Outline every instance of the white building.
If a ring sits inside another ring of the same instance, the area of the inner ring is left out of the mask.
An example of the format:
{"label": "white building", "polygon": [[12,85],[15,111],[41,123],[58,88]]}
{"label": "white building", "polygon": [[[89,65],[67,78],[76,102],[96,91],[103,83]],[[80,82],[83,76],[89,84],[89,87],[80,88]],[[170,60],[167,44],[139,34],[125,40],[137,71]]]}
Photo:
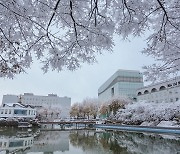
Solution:
{"label": "white building", "polygon": [[31,105],[24,105],[17,103],[13,104],[3,104],[0,108],[0,117],[3,118],[20,118],[35,119],[36,115],[36,110],[35,108],[30,106]]}
{"label": "white building", "polygon": [[41,107],[46,109],[48,111],[46,112],[55,110],[59,112],[58,117],[62,118],[66,118],[69,117],[69,113],[71,106],[71,98],[67,97],[60,97],[55,94],[48,94],[48,96],[43,96],[35,95],[32,93],[23,93],[25,94],[20,96],[20,97],[16,95],[4,95],[3,98],[2,102],[3,104],[6,103],[18,102],[20,98],[20,101],[23,103],[21,104],[31,105],[37,107],[37,109],[38,111]]}
{"label": "white building", "polygon": [[114,97],[127,97],[131,99],[136,99],[136,91],[138,88],[143,87],[143,75],[139,71],[131,70],[119,70],[113,74],[98,90],[98,97],[101,102],[106,101]]}
{"label": "white building", "polygon": [[147,86],[144,87],[137,90],[137,100],[146,100],[152,102],[170,102],[174,102],[179,100],[180,98],[180,77],[177,77],[163,82],[161,82]]}

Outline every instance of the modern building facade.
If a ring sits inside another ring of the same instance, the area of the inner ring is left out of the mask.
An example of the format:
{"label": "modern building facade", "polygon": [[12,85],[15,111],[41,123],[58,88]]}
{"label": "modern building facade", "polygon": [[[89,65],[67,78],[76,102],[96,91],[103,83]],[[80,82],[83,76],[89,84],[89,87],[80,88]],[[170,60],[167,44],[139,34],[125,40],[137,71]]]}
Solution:
{"label": "modern building facade", "polygon": [[22,104],[35,106],[37,109],[37,111],[43,108],[46,109],[47,112],[50,111],[52,112],[53,115],[53,110],[55,111],[56,109],[56,113],[58,110],[59,112],[57,117],[62,118],[68,118],[71,106],[71,98],[67,97],[60,97],[55,94],[48,94],[48,96],[43,96],[35,95],[32,93],[24,93],[24,94],[19,96],[17,95],[4,95],[3,97],[2,104],[6,103],[7,104],[8,104],[20,101],[22,102]]}
{"label": "modern building facade", "polygon": [[146,100],[150,102],[168,102],[174,102],[179,100],[180,98],[180,77],[177,77],[163,82],[161,82],[147,86],[144,87],[137,90],[137,100]]}
{"label": "modern building facade", "polygon": [[112,98],[115,97],[127,97],[131,99],[136,99],[136,90],[142,87],[143,87],[143,75],[139,71],[131,70],[121,70],[121,69],[117,71],[98,89],[98,95],[99,101],[104,102],[102,101],[107,101]]}
{"label": "modern building facade", "polygon": [[3,104],[0,108],[0,118],[19,118],[34,119],[36,118],[36,109],[33,107],[29,105],[25,105],[17,103],[13,104]]}

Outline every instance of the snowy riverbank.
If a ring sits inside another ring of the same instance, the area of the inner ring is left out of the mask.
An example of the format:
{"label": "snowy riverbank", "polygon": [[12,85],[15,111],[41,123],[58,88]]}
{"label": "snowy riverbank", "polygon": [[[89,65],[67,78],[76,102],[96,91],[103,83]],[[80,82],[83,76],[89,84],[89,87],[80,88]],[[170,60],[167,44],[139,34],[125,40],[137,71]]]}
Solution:
{"label": "snowy riverbank", "polygon": [[180,128],[180,101],[174,102],[164,103],[166,102],[158,103],[142,101],[139,101],[141,102],[134,102],[126,105],[124,109],[119,109],[115,116],[111,117],[114,120],[119,123],[129,125],[152,126],[165,127],[176,127]]}
{"label": "snowy riverbank", "polygon": [[127,125],[111,124],[96,124],[93,126],[97,129],[115,130],[123,131],[127,131],[142,132],[154,133],[173,134],[180,134],[180,130],[179,128],[165,127],[158,127],[142,126]]}

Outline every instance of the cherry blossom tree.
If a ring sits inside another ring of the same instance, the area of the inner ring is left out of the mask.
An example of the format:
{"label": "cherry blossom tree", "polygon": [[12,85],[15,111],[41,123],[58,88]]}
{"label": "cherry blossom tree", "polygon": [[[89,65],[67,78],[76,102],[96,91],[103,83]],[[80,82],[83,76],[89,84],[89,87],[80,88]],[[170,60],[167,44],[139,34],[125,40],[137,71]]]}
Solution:
{"label": "cherry blossom tree", "polygon": [[125,104],[128,104],[123,100],[113,99],[111,102],[111,104],[109,106],[110,111],[114,112],[113,113],[114,116],[116,113],[120,108],[124,108]]}
{"label": "cherry blossom tree", "polygon": [[117,34],[125,39],[130,35],[136,36],[140,36],[144,34],[148,31],[147,46],[142,52],[155,58],[159,63],[143,67],[147,70],[145,73],[152,81],[159,76],[166,76],[171,73],[176,73],[180,68],[180,43],[180,18],[179,14],[180,8],[180,0],[145,0],[121,0],[117,1],[113,0],[31,0],[0,0],[0,58],[0,77],[5,77],[12,78],[17,74],[24,72],[29,68],[36,57],[42,64],[42,68],[45,73],[50,69],[60,71],[64,69],[74,70],[81,66],[82,63],[92,63],[96,61],[96,55],[100,54],[106,50],[112,51],[113,45],[113,35]]}
{"label": "cherry blossom tree", "polygon": [[44,120],[50,120],[58,118],[60,118],[61,114],[61,109],[57,108],[50,108],[52,107],[49,108],[45,107],[41,107],[41,108],[37,110],[37,115],[40,116],[41,119]]}
{"label": "cherry blossom tree", "polygon": [[100,111],[99,109],[100,114],[105,115],[109,115],[109,111],[110,113],[109,108],[107,104],[102,104],[100,107]]}
{"label": "cherry blossom tree", "polygon": [[98,111],[98,107],[99,103],[98,99],[94,98],[88,98],[84,99],[82,103],[84,115],[85,114],[89,120],[90,117],[91,116],[95,119],[97,117]]}
{"label": "cherry blossom tree", "polygon": [[90,114],[95,120],[98,114],[99,104],[99,102],[96,98],[90,105]]}
{"label": "cherry blossom tree", "polygon": [[133,103],[132,102],[132,100],[126,97],[113,97],[113,98],[107,101],[101,103],[101,105],[99,109],[99,111],[100,115],[109,117],[112,113],[112,115],[116,115],[117,111],[120,109],[126,108],[125,107],[125,105]]}
{"label": "cherry blossom tree", "polygon": [[75,103],[71,106],[70,115],[71,117],[75,117],[78,118],[80,113],[79,112],[79,103]]}
{"label": "cherry blossom tree", "polygon": [[81,103],[74,103],[71,108],[70,112],[70,116],[73,117],[79,118],[79,117],[83,118],[87,118],[89,119],[91,117],[95,119],[98,113],[98,99],[92,98],[88,98],[84,99]]}

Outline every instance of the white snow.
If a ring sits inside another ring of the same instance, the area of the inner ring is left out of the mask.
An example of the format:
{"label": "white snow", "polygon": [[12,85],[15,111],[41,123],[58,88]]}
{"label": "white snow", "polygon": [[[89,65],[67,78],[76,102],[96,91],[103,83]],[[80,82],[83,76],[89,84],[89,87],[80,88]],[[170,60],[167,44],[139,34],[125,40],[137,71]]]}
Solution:
{"label": "white snow", "polygon": [[180,127],[180,125],[178,125],[176,121],[162,121],[156,126],[161,127]]}
{"label": "white snow", "polygon": [[96,55],[101,54],[106,51],[113,51],[114,42],[113,35],[116,34],[126,40],[128,37],[135,36],[143,36],[146,32],[148,38],[146,40],[147,46],[142,52],[147,55],[154,57],[158,64],[154,64],[144,67],[150,80],[155,80],[157,76],[163,77],[170,73],[175,74],[180,67],[179,63],[180,59],[179,48],[180,37],[179,24],[179,4],[178,0],[170,1],[147,1],[143,0],[125,1],[114,1],[110,0],[102,1],[93,1],[83,0],[79,1],[61,0],[62,1],[47,0],[41,4],[39,1],[20,0],[13,2],[4,0],[0,6],[1,12],[1,16],[0,21],[1,25],[0,32],[0,49],[1,53],[0,58],[0,77],[4,77],[13,78],[15,75],[23,72],[30,67],[36,57],[42,64],[42,69],[45,73],[49,70],[53,70],[62,71],[63,69],[74,70],[80,67],[83,63],[87,62],[89,64],[96,62]]}
{"label": "white snow", "polygon": [[115,114],[115,119],[123,123],[128,124],[137,124],[143,126],[153,126],[172,127],[179,127],[180,125],[180,101],[168,103],[163,103],[165,102],[159,103],[150,102],[142,101],[138,101],[140,102],[135,102],[131,104],[126,105],[125,108],[126,109],[120,109],[116,115]]}
{"label": "white snow", "polygon": [[146,121],[142,123],[141,122],[140,126],[155,126],[156,125],[155,122],[150,122]]}

